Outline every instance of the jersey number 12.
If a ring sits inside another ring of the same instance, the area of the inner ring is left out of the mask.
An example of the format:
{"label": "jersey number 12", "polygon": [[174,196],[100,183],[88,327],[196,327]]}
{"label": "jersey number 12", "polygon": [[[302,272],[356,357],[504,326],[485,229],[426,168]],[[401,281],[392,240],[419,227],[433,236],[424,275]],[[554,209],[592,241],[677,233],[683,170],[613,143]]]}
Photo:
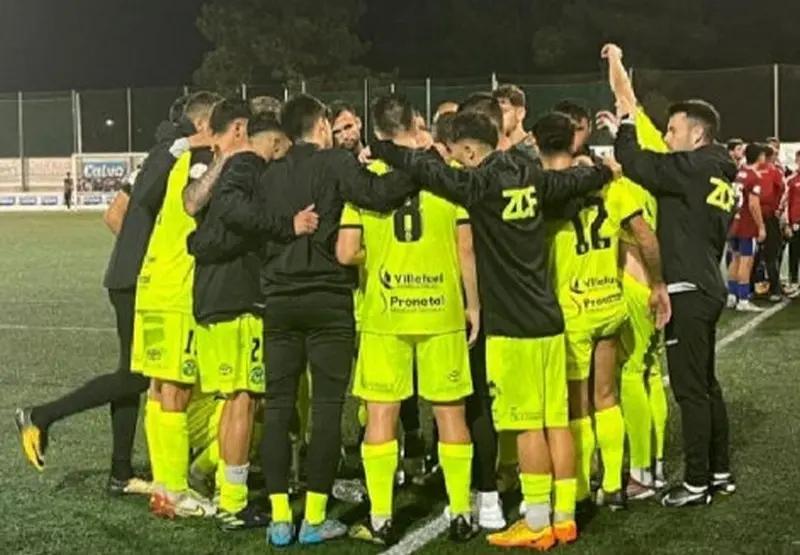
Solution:
{"label": "jersey number 12", "polygon": [[580,213],[572,218],[572,222],[576,235],[576,253],[580,256],[586,254],[591,250],[602,250],[611,247],[611,239],[600,236],[600,230],[608,215],[606,208],[602,199],[597,197],[588,197],[585,201],[585,209],[592,206],[596,207],[597,211],[596,215],[589,225],[589,232],[587,237],[586,229]]}

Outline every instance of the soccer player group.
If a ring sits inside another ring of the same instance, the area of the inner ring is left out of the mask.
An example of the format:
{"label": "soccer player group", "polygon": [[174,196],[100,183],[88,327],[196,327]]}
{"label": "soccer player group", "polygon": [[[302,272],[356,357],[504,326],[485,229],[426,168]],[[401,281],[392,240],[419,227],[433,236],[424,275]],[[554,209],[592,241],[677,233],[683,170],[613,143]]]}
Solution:
{"label": "soccer player group", "polygon": [[[414,108],[402,95],[381,96],[372,107],[376,141],[361,149],[361,123],[352,110],[331,111],[306,94],[289,100],[279,112],[199,92],[187,98],[179,125],[189,130],[156,146],[143,166],[132,195],[156,166],[170,167],[154,200],[153,223],[136,285],[131,367],[150,379],[144,418],[153,484],[127,476],[120,490],[151,495],[150,511],[167,518],[216,515],[224,530],[265,527],[271,545],[313,544],[346,535],[386,546],[401,537],[393,519],[395,479],[402,452],[397,433],[401,403],[416,395],[432,404],[438,440],[438,462],[445,481],[453,541],[467,541],[484,527],[493,546],[545,549],[578,539],[577,514],[592,505],[624,510],[628,501],[658,497],[663,505],[676,507],[711,502],[686,484],[666,489],[663,460],[667,407],[661,364],[662,330],[672,315],[657,236],[657,186],[627,179],[628,164],[594,157],[585,146],[591,129],[589,113],[567,101],[524,131],[525,97],[519,88],[509,85],[439,108],[432,138]],[[337,351],[322,359],[311,355],[315,331],[302,336],[309,360],[277,360],[291,334],[270,318],[273,291],[293,287],[282,312],[300,321],[305,310],[288,310],[325,289],[316,260],[335,266],[339,286],[348,292],[349,338],[359,334],[352,376],[333,376]],[[596,121],[616,135],[617,157],[635,161],[643,149],[662,153],[688,139],[688,124],[714,109],[699,100],[676,104],[664,139],[637,103],[617,46],[603,48],[619,117],[603,112]],[[327,446],[341,444],[341,437],[318,437],[324,430],[339,432],[346,383],[363,405],[358,416],[364,428],[361,454],[371,515],[350,529],[326,514],[337,462]],[[302,435],[311,430],[305,510],[299,532],[295,528],[288,490],[289,436],[270,426]],[[17,412],[25,456],[42,470],[47,435],[32,409]],[[497,468],[515,469],[522,492],[521,520],[508,527],[498,493]],[[248,500],[248,478],[259,446],[271,508],[269,514]],[[707,199],[716,211],[733,215],[733,187],[720,181]],[[714,469],[710,492],[731,493],[736,489],[728,469]],[[310,365],[310,384],[281,366]],[[303,389],[314,400],[313,422],[297,391]],[[595,450],[602,462],[600,484],[592,483]],[[631,162],[632,175],[647,175],[641,165]],[[132,200],[122,221],[123,230],[135,206]],[[629,473],[624,476],[625,445],[629,450]]]}

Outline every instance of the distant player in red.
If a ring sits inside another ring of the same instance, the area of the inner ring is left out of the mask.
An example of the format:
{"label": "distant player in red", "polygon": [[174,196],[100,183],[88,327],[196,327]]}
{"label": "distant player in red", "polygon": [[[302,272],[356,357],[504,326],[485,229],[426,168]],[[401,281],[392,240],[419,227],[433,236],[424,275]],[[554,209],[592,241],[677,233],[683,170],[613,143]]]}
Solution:
{"label": "distant player in red", "polygon": [[737,167],[741,167],[745,164],[744,155],[744,151],[746,146],[743,140],[738,138],[728,139],[727,148],[729,153],[736,163]]}
{"label": "distant player in red", "polygon": [[795,154],[795,159],[797,166],[797,171],[788,179],[787,186],[787,198],[788,206],[787,210],[788,222],[791,232],[791,237],[789,245],[789,263],[790,281],[796,290],[800,285],[800,279],[798,279],[798,271],[800,268],[800,150]]}
{"label": "distant player in red", "polygon": [[735,185],[739,202],[739,209],[735,217],[732,229],[731,249],[733,253],[730,277],[734,282],[736,309],[740,311],[756,312],[762,310],[750,302],[750,280],[756,246],[756,242],[763,242],[766,237],[766,232],[762,214],[760,197],[764,178],[756,169],[765,161],[766,153],[763,147],[755,144],[749,144],[745,150],[745,163],[737,175]]}
{"label": "distant player in red", "polygon": [[780,229],[779,210],[785,187],[784,175],[778,160],[778,151],[771,146],[765,145],[766,153],[766,159],[757,169],[763,178],[760,198],[761,202],[761,210],[767,235],[763,245],[762,253],[766,268],[769,285],[770,300],[777,302],[783,299],[780,281],[779,263],[783,242],[783,236]]}

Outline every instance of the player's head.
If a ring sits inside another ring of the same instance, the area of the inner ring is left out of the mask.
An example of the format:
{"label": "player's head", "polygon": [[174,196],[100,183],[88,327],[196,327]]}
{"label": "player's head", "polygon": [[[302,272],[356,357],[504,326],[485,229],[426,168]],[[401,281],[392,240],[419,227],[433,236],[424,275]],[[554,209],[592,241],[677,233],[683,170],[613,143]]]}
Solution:
{"label": "player's head", "polygon": [[487,115],[476,111],[463,111],[454,115],[451,124],[452,140],[450,150],[452,159],[469,168],[474,168],[481,164],[486,157],[497,149],[500,135],[496,122],[492,121]]}
{"label": "player's head", "polygon": [[433,117],[433,123],[435,124],[442,115],[450,113],[454,113],[458,111],[459,107],[457,103],[450,101],[441,102],[437,107]]}
{"label": "player's head", "polygon": [[456,115],[456,112],[449,112],[441,115],[434,124],[433,129],[433,137],[436,142],[443,144],[449,147],[453,140],[453,121]]}
{"label": "player's head", "polygon": [[277,116],[272,112],[263,112],[252,116],[248,122],[248,134],[253,149],[263,158],[267,161],[278,159],[283,157],[291,146],[291,142],[281,126]]}
{"label": "player's head", "polygon": [[333,102],[330,106],[330,121],[332,126],[334,146],[354,152],[359,151],[362,143],[362,121],[358,116],[355,107],[351,104],[340,100]]}
{"label": "player's head", "polygon": [[313,142],[323,148],[331,148],[333,144],[332,129],[328,118],[329,114],[327,106],[315,97],[305,94],[300,94],[289,100],[283,107],[280,120],[290,140],[294,142],[300,141]]}
{"label": "player's head", "polygon": [[778,137],[767,137],[766,142],[771,148],[777,152],[781,151],[780,150],[780,141]]}
{"label": "player's head", "polygon": [[210,128],[209,123],[212,112],[216,104],[224,99],[222,96],[213,92],[201,91],[192,94],[187,98],[184,110],[184,117],[192,123],[197,133],[201,134],[206,133],[210,134]]}
{"label": "player's head", "polygon": [[554,106],[553,111],[566,115],[572,120],[575,128],[575,134],[572,152],[577,153],[583,150],[592,132],[592,128],[590,115],[588,111],[583,105],[571,100],[562,100]]}
{"label": "player's head", "polygon": [[734,138],[728,140],[726,144],[728,152],[735,161],[740,161],[744,155],[745,146],[746,146],[743,140],[738,138]]}
{"label": "player's head", "polygon": [[563,112],[551,112],[538,119],[532,127],[531,132],[535,139],[539,153],[543,160],[561,156],[572,156],[574,152],[576,125],[573,118]]}
{"label": "player's head", "polygon": [[481,113],[488,117],[497,127],[498,131],[502,134],[503,126],[503,113],[499,103],[489,92],[479,92],[469,95],[459,106],[459,112],[476,112]]}
{"label": "player's head", "polygon": [[766,144],[766,143],[761,145],[765,153],[765,163],[774,163],[777,158],[778,152],[770,144]]}
{"label": "player's head", "polygon": [[276,98],[269,96],[259,96],[250,100],[250,107],[253,115],[259,115],[269,113],[275,115],[276,119],[279,119],[282,106],[282,102]]}
{"label": "player's head", "polygon": [[179,124],[181,120],[184,116],[185,110],[189,95],[183,95],[174,100],[170,107],[168,117],[170,122],[174,124]]}
{"label": "player's head", "polygon": [[712,143],[719,132],[720,122],[720,116],[714,106],[704,100],[688,100],[672,104],[669,109],[669,119],[666,133],[664,138],[671,151],[675,152],[684,151],[690,151]]}
{"label": "player's head", "polygon": [[215,149],[224,154],[229,153],[246,145],[248,138],[248,121],[251,116],[250,107],[245,101],[234,99],[225,99],[216,104],[210,116],[210,128]]}
{"label": "player's head", "polygon": [[372,115],[376,137],[380,139],[394,139],[399,136],[414,133],[414,109],[410,101],[405,95],[394,93],[380,96],[372,103]]}
{"label": "player's head", "polygon": [[413,119],[413,127],[417,146],[421,148],[429,148],[433,143],[433,139],[432,134],[428,126],[425,118],[419,110],[415,109],[413,111],[414,116]]}
{"label": "player's head", "polygon": [[522,130],[524,120],[526,116],[526,99],[524,91],[516,85],[510,84],[505,84],[499,86],[493,93],[494,98],[498,101],[503,113],[503,132],[508,135],[517,130]]}
{"label": "player's head", "polygon": [[764,163],[766,159],[766,152],[763,146],[755,143],[751,143],[746,146],[743,153],[746,164],[751,166]]}

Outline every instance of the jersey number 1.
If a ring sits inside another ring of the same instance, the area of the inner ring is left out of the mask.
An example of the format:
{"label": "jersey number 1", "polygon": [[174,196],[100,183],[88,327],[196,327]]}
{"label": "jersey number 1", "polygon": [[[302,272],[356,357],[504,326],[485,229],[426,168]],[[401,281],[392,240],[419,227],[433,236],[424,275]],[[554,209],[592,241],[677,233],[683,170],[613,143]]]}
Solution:
{"label": "jersey number 1", "polygon": [[407,201],[405,205],[394,212],[393,219],[394,236],[397,241],[402,243],[419,241],[422,236],[422,225],[420,209],[420,201],[419,196],[415,196]]}
{"label": "jersey number 1", "polygon": [[585,201],[587,208],[593,206],[597,208],[597,213],[594,219],[589,226],[589,236],[587,239],[585,227],[579,213],[572,220],[576,235],[576,253],[580,256],[586,254],[591,250],[600,250],[609,248],[611,245],[611,239],[600,236],[600,230],[608,215],[602,199],[597,197],[588,197]]}

